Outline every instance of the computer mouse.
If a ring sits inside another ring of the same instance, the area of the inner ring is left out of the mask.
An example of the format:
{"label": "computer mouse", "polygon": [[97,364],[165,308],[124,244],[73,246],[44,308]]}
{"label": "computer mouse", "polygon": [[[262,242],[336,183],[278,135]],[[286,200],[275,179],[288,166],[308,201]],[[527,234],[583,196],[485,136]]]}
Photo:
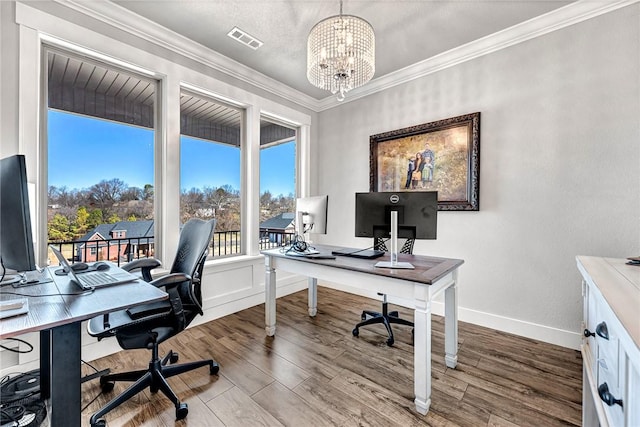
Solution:
{"label": "computer mouse", "polygon": [[93,264],[93,268],[98,271],[108,270],[110,268],[109,264],[99,261]]}
{"label": "computer mouse", "polygon": [[[78,262],[71,265],[71,267],[74,272],[83,271],[89,268],[88,264],[82,262]],[[64,266],[63,271],[65,274],[68,273],[68,269],[65,267]]]}

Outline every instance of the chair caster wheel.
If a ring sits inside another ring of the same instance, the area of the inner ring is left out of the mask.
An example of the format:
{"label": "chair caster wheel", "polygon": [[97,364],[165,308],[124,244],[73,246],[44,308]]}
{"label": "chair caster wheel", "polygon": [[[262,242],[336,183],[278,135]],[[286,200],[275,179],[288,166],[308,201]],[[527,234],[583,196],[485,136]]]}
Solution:
{"label": "chair caster wheel", "polygon": [[179,358],[179,357],[178,353],[172,351],[169,360],[170,364],[174,364],[174,363],[178,362]]}
{"label": "chair caster wheel", "polygon": [[100,384],[101,390],[104,393],[108,393],[112,391],[114,388],[115,384],[116,383],[108,381],[110,382],[105,382]]}
{"label": "chair caster wheel", "polygon": [[179,404],[176,408],[176,420],[180,420],[185,418],[187,416],[188,412],[188,405],[185,403],[179,403]]}
{"label": "chair caster wheel", "polygon": [[210,367],[210,375],[214,375],[218,373],[219,371],[219,365],[217,364],[212,364]]}
{"label": "chair caster wheel", "polygon": [[391,338],[388,338],[386,342],[388,346],[393,346],[394,342],[394,338],[390,337]]}
{"label": "chair caster wheel", "polygon": [[91,427],[106,427],[106,420],[102,419],[100,419],[95,422],[96,423],[91,423]]}
{"label": "chair caster wheel", "polygon": [[359,329],[357,328],[353,329],[352,332],[353,336],[357,337],[358,335],[359,337]]}

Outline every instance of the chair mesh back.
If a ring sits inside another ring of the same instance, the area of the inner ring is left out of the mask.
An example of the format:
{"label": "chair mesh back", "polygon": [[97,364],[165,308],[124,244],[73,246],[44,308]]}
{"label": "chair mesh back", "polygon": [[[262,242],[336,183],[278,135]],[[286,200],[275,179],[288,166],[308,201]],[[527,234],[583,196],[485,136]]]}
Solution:
{"label": "chair mesh back", "polygon": [[207,249],[212,237],[215,224],[215,220],[205,221],[198,219],[190,219],[183,227],[180,236],[177,252],[171,269],[171,273],[184,273],[192,276],[196,273],[200,263],[201,263],[203,254]]}
{"label": "chair mesh back", "polygon": [[185,312],[185,320],[187,324],[198,314],[202,314],[202,304],[201,281],[202,273],[208,252],[208,247],[213,235],[215,224],[215,220],[205,221],[198,219],[191,219],[184,225],[180,235],[178,249],[171,269],[171,273],[182,273],[187,274],[193,279],[189,282],[185,282],[178,287],[178,293],[183,305]]}
{"label": "chair mesh back", "polygon": [[[398,253],[410,254],[414,253],[413,252],[413,248],[415,239],[407,239]],[[373,249],[388,252],[388,249],[386,245],[386,240],[382,238],[374,238],[374,244]]]}

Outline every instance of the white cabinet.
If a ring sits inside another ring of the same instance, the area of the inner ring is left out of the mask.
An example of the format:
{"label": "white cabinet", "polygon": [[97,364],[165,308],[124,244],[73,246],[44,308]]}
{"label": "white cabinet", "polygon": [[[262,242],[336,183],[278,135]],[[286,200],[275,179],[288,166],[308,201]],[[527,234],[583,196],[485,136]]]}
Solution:
{"label": "white cabinet", "polygon": [[583,426],[640,427],[640,266],[625,265],[627,260],[584,256],[577,256],[577,265],[583,277],[584,317],[584,334],[582,347],[583,365]]}

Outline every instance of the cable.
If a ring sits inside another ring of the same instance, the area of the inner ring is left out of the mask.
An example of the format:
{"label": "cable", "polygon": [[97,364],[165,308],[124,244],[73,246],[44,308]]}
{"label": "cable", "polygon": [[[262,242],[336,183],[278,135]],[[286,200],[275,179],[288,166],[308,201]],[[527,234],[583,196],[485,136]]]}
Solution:
{"label": "cable", "polygon": [[3,291],[2,294],[29,297],[41,297],[64,296],[80,296],[89,295],[93,293],[94,289],[81,292],[69,293],[42,294],[25,294],[17,292],[7,291]]}
{"label": "cable", "polygon": [[[85,411],[88,407],[96,401],[104,392],[103,393],[102,391],[95,396],[94,396],[92,400],[88,402],[85,406],[81,408],[81,412]],[[88,366],[96,372],[100,372],[94,365],[81,359],[81,362]]]}
{"label": "cable", "polygon": [[314,249],[314,247],[305,242],[303,235],[295,235],[291,243],[288,247],[283,247],[280,251],[285,254],[292,251],[298,253],[304,253],[311,249]]}
{"label": "cable", "polygon": [[[18,338],[14,338],[10,337],[11,338],[4,338],[4,340],[8,340],[17,342],[26,345],[28,348],[28,350],[21,350],[4,346],[4,345],[0,344],[0,348],[4,350],[10,351],[12,352],[24,354],[33,351],[34,347],[28,342]],[[4,382],[4,377],[2,382],[0,382],[0,383]]]}
{"label": "cable", "polygon": [[[355,254],[365,251],[373,249],[377,249],[375,248],[381,244],[379,243],[377,244],[375,244],[366,248],[360,249],[353,251],[349,252],[348,255]],[[386,238],[380,243],[385,244],[390,240],[392,240],[390,238]]]}

